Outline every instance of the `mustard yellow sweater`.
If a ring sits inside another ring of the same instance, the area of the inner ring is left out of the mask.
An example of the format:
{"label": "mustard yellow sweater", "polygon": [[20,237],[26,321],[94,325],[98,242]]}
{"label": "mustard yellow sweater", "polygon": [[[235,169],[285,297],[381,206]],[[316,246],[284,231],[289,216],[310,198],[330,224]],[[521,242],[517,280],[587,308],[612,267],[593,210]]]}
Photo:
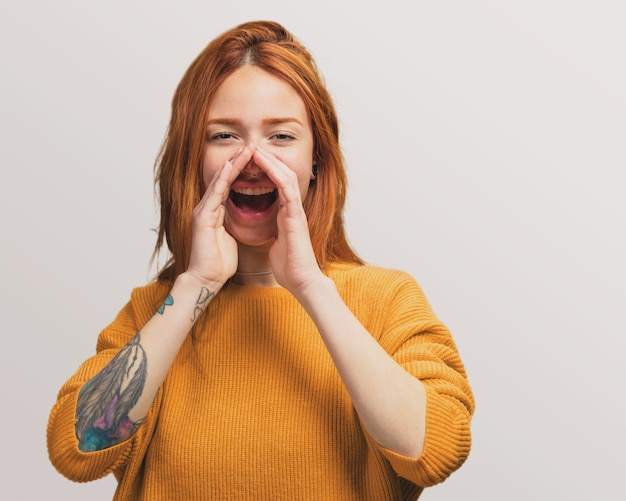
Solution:
{"label": "mustard yellow sweater", "polygon": [[82,385],[100,371],[157,310],[170,290],[167,285],[154,283],[134,290],[129,301],[114,320],[99,336],[96,355],[86,361],[62,388],[49,417],[48,446],[51,461],[62,474],[75,481],[90,481],[113,473],[119,481],[114,500],[305,500],[309,501],[362,500],[382,501],[416,499],[425,487],[443,481],[465,461],[470,449],[470,422],[475,404],[460,357],[447,328],[436,318],[416,281],[405,273],[371,266],[333,265],[329,272],[348,307],[395,360],[427,386],[426,440],[424,453],[415,460],[382,448],[365,432],[314,324],[293,296],[286,289],[243,286],[230,283],[218,294],[183,345],[147,417],[135,435],[123,443],[101,451],[84,453],[79,450],[74,428],[77,397]]}

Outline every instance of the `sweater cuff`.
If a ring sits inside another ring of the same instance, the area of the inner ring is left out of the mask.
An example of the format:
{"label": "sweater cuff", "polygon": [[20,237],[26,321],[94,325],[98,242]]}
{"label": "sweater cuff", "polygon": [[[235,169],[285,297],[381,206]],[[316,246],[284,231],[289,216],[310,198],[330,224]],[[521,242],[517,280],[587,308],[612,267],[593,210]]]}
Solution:
{"label": "sweater cuff", "polygon": [[85,482],[95,480],[111,473],[115,466],[127,456],[132,446],[132,440],[127,440],[119,444],[102,450],[90,452],[82,452],[78,447],[78,440],[75,433],[76,411],[78,396],[78,391],[66,396],[65,402],[58,402],[51,414],[47,431],[48,439],[48,451],[51,462],[60,473],[69,479],[76,482]]}
{"label": "sweater cuff", "polygon": [[423,487],[431,486],[444,481],[448,476],[462,465],[469,454],[471,443],[471,437],[469,427],[469,416],[459,410],[458,402],[454,403],[452,397],[446,397],[427,387],[426,431],[424,451],[418,458],[410,458],[396,453],[380,446],[381,453],[391,464],[397,474]]}

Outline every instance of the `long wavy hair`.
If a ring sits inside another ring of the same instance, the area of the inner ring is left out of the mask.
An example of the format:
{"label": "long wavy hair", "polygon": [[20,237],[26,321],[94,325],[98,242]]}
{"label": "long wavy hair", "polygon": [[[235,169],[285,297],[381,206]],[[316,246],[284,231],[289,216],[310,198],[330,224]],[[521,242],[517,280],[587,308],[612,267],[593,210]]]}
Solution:
{"label": "long wavy hair", "polygon": [[155,187],[160,206],[160,221],[153,257],[157,257],[165,241],[171,255],[158,275],[160,281],[170,281],[187,269],[190,257],[192,211],[203,195],[202,164],[209,107],[218,87],[232,72],[245,65],[254,65],[288,82],[302,98],[311,120],[314,143],[314,155],[318,168],[316,179],[311,184],[303,205],[307,216],[312,244],[318,263],[322,269],[332,262],[363,263],[347,242],[344,229],[343,212],[346,196],[347,178],[339,142],[338,120],[333,103],[315,62],[308,51],[292,34],[279,24],[271,21],[256,21],[242,24],[215,38],[196,58],[185,73],[174,94],[170,122],[155,165]]}

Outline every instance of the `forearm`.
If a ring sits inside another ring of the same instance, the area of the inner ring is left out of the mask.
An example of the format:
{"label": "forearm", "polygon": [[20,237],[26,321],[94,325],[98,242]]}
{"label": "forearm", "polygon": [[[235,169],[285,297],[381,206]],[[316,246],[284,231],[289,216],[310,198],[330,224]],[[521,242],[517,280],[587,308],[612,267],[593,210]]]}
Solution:
{"label": "forearm", "polygon": [[82,451],[98,450],[115,445],[133,434],[146,416],[157,392],[168,372],[182,344],[196,320],[210,302],[219,287],[200,283],[184,273],[177,278],[167,298],[154,315],[104,369],[85,384],[79,394],[76,417],[76,434]]}
{"label": "forearm", "polygon": [[426,393],[422,383],[403,369],[376,341],[346,306],[331,279],[323,277],[313,285],[297,293],[297,297],[314,321],[327,347],[366,430],[380,445],[404,456],[417,458],[422,452],[424,446],[426,409]]}

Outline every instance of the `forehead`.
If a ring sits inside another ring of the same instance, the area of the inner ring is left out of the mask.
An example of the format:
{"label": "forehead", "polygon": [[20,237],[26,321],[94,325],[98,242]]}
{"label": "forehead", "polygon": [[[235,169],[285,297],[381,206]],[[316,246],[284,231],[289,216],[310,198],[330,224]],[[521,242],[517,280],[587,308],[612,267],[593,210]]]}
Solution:
{"label": "forehead", "polygon": [[260,113],[270,116],[294,116],[301,119],[308,116],[304,102],[296,90],[286,81],[256,66],[247,65],[238,69],[226,78],[217,89],[209,108],[209,117],[213,119],[222,116],[246,115]]}

